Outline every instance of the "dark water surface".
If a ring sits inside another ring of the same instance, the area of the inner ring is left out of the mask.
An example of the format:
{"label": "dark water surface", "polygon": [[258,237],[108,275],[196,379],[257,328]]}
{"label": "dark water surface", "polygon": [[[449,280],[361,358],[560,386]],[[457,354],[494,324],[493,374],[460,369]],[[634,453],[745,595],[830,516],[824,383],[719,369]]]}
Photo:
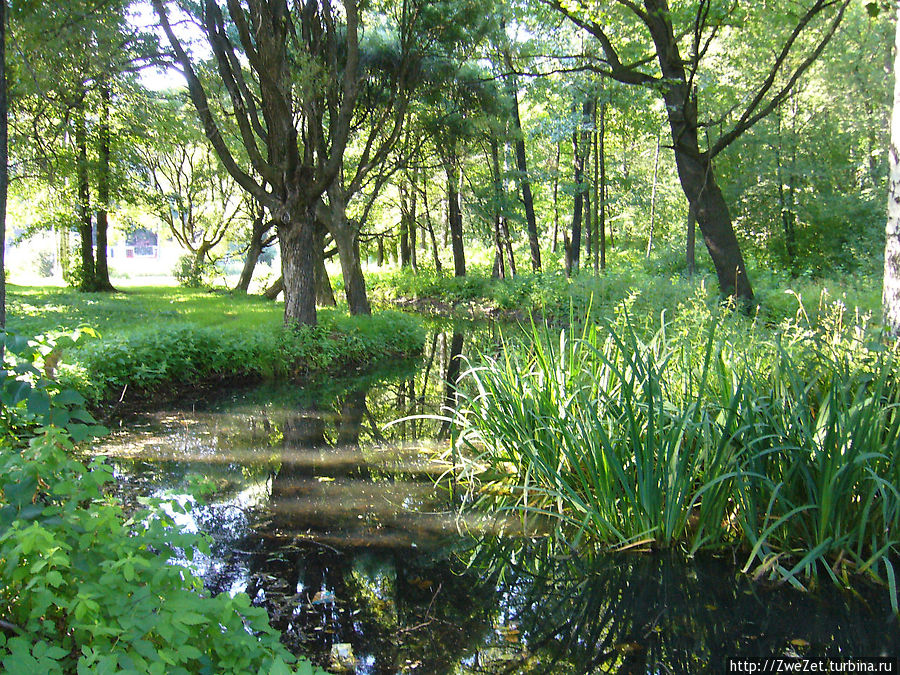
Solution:
{"label": "dark water surface", "polygon": [[213,540],[211,556],[196,559],[208,587],[217,592],[245,592],[267,611],[289,647],[338,673],[720,673],[728,656],[897,656],[900,632],[881,589],[861,589],[856,595],[834,590],[810,594],[756,584],[736,573],[743,561],[724,557],[704,557],[687,562],[674,555],[627,553],[585,561],[562,555],[543,540],[526,537],[520,523],[458,514],[448,480],[434,485],[451,467],[444,458],[443,424],[437,419],[416,419],[385,427],[388,422],[403,416],[437,414],[454,396],[445,379],[456,380],[458,362],[452,355],[490,347],[498,339],[495,326],[467,327],[467,331],[435,328],[420,364],[386,364],[385,374],[337,381],[310,388],[271,384],[237,389],[131,418],[100,450],[111,457],[125,494],[176,498],[185,503],[199,490],[208,492],[207,504],[175,517],[185,529],[206,532]]}

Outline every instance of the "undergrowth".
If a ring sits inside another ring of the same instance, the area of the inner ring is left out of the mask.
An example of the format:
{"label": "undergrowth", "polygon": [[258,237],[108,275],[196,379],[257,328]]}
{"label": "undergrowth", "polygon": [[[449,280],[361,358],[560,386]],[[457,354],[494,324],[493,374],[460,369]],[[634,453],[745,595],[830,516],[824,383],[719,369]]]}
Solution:
{"label": "undergrowth", "polygon": [[263,609],[252,607],[246,594],[210,596],[190,564],[173,564],[182,551],[189,561],[195,551],[208,551],[208,542],[201,537],[177,532],[172,515],[185,507],[149,500],[140,511],[127,516],[117,502],[104,494],[104,486],[114,479],[110,467],[99,457],[86,465],[77,459],[73,439],[84,440],[104,432],[85,408],[82,396],[43,376],[35,364],[47,355],[46,345],[4,336],[8,361],[3,371],[0,446],[0,664],[5,672],[26,674],[101,673],[195,673],[212,672],[314,675],[319,672],[306,660],[297,661],[281,644]]}

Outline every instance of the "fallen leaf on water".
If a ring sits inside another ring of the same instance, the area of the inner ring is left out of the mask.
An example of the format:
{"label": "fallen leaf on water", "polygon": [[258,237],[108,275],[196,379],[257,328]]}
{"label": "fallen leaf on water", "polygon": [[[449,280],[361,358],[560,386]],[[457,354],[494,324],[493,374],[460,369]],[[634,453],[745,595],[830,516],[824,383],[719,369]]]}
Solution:
{"label": "fallen leaf on water", "polygon": [[793,646],[802,647],[808,647],[809,643],[805,640],[801,638],[796,638],[789,641]]}

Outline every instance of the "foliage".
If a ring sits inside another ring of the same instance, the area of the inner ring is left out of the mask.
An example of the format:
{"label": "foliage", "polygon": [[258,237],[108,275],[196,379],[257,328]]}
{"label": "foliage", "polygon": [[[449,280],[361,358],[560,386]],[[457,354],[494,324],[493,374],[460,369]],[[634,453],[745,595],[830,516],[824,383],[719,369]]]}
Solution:
{"label": "foliage", "polygon": [[13,289],[10,328],[43,332],[71,329],[88,324],[97,327],[94,339],[58,345],[59,379],[95,403],[123,395],[146,395],[166,387],[196,384],[204,380],[237,377],[302,377],[364,370],[388,359],[401,360],[419,355],[424,345],[425,333],[417,318],[394,311],[384,311],[369,317],[352,317],[335,310],[322,310],[317,327],[283,327],[277,305],[257,298],[208,293],[190,289],[131,289],[128,294],[94,295],[61,290]]}
{"label": "foliage", "polygon": [[180,285],[189,288],[204,288],[208,279],[215,268],[214,264],[208,260],[198,260],[196,255],[184,255],[179,257],[173,275]]}
{"label": "foliage", "polygon": [[472,384],[453,420],[461,447],[470,459],[466,477],[474,498],[484,506],[559,520],[559,534],[576,547],[588,542],[623,547],[649,543],[664,547],[683,544],[692,550],[736,544],[747,552],[746,568],[800,585],[823,574],[846,584],[850,574],[863,573],[888,582],[896,610],[897,591],[893,565],[900,550],[900,495],[897,468],[900,457],[900,401],[896,347],[888,351],[860,326],[845,326],[840,307],[815,330],[802,313],[773,334],[739,316],[687,308],[673,321],[662,320],[654,332],[622,311],[617,319],[557,332],[534,325],[525,347],[507,345],[496,359],[488,356],[464,375]]}
{"label": "foliage", "polygon": [[70,390],[60,390],[35,368],[38,352],[25,340],[7,337],[7,345],[17,360],[3,375],[4,419],[8,424],[0,440],[0,609],[5,620],[0,637],[0,662],[7,672],[25,673],[112,672],[181,673],[211,672],[272,673],[314,673],[312,665],[302,660],[293,671],[287,664],[295,662],[267,622],[266,611],[252,607],[244,594],[209,596],[189,565],[172,563],[180,550],[191,560],[194,550],[208,551],[206,540],[177,532],[171,514],[184,507],[148,501],[147,508],[127,516],[119,505],[104,495],[103,487],[112,480],[111,468],[98,458],[85,465],[74,458],[73,432],[82,428],[81,438],[101,431],[83,407],[83,398]]}

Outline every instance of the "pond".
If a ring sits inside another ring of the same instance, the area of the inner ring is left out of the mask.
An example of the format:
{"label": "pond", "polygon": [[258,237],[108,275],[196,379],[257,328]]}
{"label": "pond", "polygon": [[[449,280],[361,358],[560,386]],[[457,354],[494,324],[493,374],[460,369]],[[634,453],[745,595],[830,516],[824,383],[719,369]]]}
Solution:
{"label": "pond", "polygon": [[210,556],[194,557],[208,588],[216,592],[247,592],[256,604],[265,607],[289,648],[338,673],[720,673],[729,656],[897,656],[900,632],[882,589],[804,594],[788,588],[755,583],[736,573],[743,561],[727,556],[704,556],[687,561],[674,554],[625,553],[586,560],[564,554],[514,520],[459,513],[445,454],[447,426],[439,419],[421,417],[386,426],[401,417],[437,415],[453,398],[460,362],[452,356],[493,349],[499,337],[496,325],[434,325],[420,363],[387,365],[381,373],[305,387],[273,383],[236,388],[128,418],[98,451],[111,457],[124,497],[163,496],[187,503],[193,493],[208,492],[206,501],[175,517],[183,529],[207,533],[213,540]]}

